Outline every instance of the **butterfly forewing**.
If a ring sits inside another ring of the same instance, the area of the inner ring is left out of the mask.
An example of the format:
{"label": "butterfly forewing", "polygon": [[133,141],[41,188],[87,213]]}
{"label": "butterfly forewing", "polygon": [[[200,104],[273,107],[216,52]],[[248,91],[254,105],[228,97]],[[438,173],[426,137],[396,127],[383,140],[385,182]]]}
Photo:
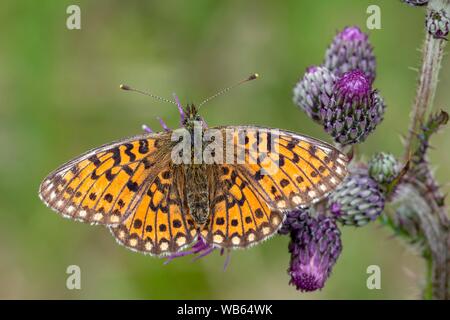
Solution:
{"label": "butterfly forewing", "polygon": [[148,185],[160,169],[161,163],[161,155],[167,153],[165,149],[170,141],[170,134],[165,133],[138,136],[109,144],[90,151],[64,165],[49,175],[40,186],[39,194],[42,200],[50,207],[64,216],[86,222],[102,224],[116,224],[123,220],[132,209],[139,202],[143,192],[143,188]]}
{"label": "butterfly forewing", "polygon": [[[245,164],[234,164],[240,174],[248,179],[261,196],[272,208],[284,210],[307,206],[321,199],[331,192],[335,187],[341,183],[347,174],[347,166],[348,160],[346,156],[335,148],[321,141],[291,132],[283,130],[246,126],[238,127],[222,127],[221,130],[234,132],[234,142],[237,146],[236,154],[245,153]],[[245,141],[242,144],[236,141]]]}

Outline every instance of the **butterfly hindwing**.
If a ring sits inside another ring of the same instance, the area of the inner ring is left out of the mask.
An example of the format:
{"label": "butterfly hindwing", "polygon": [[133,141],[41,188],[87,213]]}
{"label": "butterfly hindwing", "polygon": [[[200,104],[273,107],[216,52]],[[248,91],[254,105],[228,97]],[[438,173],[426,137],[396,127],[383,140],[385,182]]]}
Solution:
{"label": "butterfly hindwing", "polygon": [[161,163],[160,158],[171,139],[167,133],[138,136],[108,144],[90,151],[69,162],[53,172],[42,182],[39,192],[41,199],[51,208],[66,217],[92,223],[105,224],[116,224],[123,220],[126,216],[140,200],[142,189],[152,178],[152,173],[159,172],[157,168]]}
{"label": "butterfly hindwing", "polygon": [[241,175],[236,167],[232,165],[221,165],[209,171],[215,171],[210,174],[215,177],[210,185],[210,216],[201,233],[203,237],[207,242],[217,246],[229,248],[242,248],[251,246],[273,235],[280,227],[284,217],[283,213],[277,210],[271,210],[259,192],[251,182],[245,176]]}
{"label": "butterfly hindwing", "polygon": [[194,222],[184,201],[184,192],[182,170],[177,166],[174,170],[169,166],[161,171],[150,185],[146,188],[146,192],[143,196],[141,201],[134,212],[127,217],[120,225],[110,227],[111,231],[119,243],[133,250],[154,255],[165,255],[179,251],[189,245],[196,237],[197,232],[194,226]]}

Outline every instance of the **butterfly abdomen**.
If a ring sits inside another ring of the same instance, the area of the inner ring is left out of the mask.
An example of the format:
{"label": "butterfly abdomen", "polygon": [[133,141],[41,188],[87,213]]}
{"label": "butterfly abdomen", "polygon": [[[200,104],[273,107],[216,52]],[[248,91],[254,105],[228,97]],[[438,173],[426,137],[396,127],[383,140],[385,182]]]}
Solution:
{"label": "butterfly abdomen", "polygon": [[209,214],[209,201],[208,178],[207,174],[206,165],[204,164],[194,165],[196,164],[185,165],[185,179],[186,193],[188,205],[191,214],[193,218],[198,225],[203,225],[207,221]]}

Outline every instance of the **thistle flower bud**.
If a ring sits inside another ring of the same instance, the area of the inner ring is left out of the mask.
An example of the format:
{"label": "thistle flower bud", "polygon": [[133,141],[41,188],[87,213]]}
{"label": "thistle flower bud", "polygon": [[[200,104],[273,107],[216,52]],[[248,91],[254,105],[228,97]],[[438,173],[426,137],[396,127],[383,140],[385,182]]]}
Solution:
{"label": "thistle flower bud", "polygon": [[422,6],[427,5],[429,0],[403,0],[403,2],[411,6]]}
{"label": "thistle flower bud", "polygon": [[384,208],[385,198],[377,183],[369,176],[366,169],[358,168],[353,170],[340,186],[328,197],[328,210],[337,220],[346,225],[362,226],[375,219],[381,214]]}
{"label": "thistle flower bud", "polygon": [[374,80],[376,75],[376,61],[371,44],[368,40],[368,36],[355,26],[343,28],[345,29],[337,34],[328,48],[325,55],[324,66],[334,73],[338,77],[349,71],[357,69],[361,70],[367,77],[371,84]]}
{"label": "thistle flower bud", "polygon": [[346,145],[363,142],[382,120],[384,115],[385,105],[383,99],[376,90],[371,90],[370,80],[361,70],[354,70],[346,73],[339,78],[336,83],[334,89],[334,94],[329,104],[323,106],[320,110],[320,119],[324,127],[326,132],[333,136],[334,140],[342,145]]}
{"label": "thistle flower bud", "polygon": [[441,39],[446,39],[449,32],[450,26],[450,19],[445,10],[429,10],[426,20],[426,26],[428,31],[434,38]]}
{"label": "thistle flower bud", "polygon": [[319,113],[321,108],[328,104],[331,98],[336,80],[336,77],[327,68],[312,66],[307,69],[303,78],[295,85],[293,92],[293,102],[311,118],[316,121],[320,120]]}
{"label": "thistle flower bud", "polygon": [[381,152],[374,155],[368,165],[370,177],[380,184],[388,184],[392,182],[396,178],[399,173],[399,168],[400,170],[399,164],[396,159],[393,155],[389,153],[385,153]]}
{"label": "thistle flower bud", "polygon": [[323,288],[325,282],[328,278],[342,250],[342,245],[340,237],[340,232],[334,220],[321,214],[315,218],[310,216],[303,210],[295,210],[288,214],[289,221],[291,240],[289,247],[289,251],[291,254],[290,266],[288,270],[291,277],[290,284],[295,285],[297,290],[311,292]]}
{"label": "thistle flower bud", "polygon": [[305,208],[307,209],[300,209],[289,211],[286,213],[286,217],[281,228],[278,231],[279,234],[286,235],[290,234],[292,232],[297,232],[301,230],[304,226],[305,222],[309,217],[310,212],[310,208]]}

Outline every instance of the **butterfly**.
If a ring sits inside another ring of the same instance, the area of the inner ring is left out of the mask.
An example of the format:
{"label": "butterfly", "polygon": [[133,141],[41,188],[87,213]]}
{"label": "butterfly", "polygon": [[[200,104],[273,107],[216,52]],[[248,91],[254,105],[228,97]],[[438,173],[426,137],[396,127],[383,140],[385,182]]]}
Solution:
{"label": "butterfly", "polygon": [[[347,174],[348,157],[332,146],[319,140],[289,131],[255,126],[226,126],[208,129],[194,104],[189,104],[184,107],[176,100],[182,117],[181,129],[151,132],[109,143],[89,151],[63,165],[48,175],[40,185],[39,196],[46,205],[67,218],[93,224],[106,225],[118,242],[132,250],[157,256],[165,256],[185,249],[201,237],[207,244],[222,248],[245,248],[257,244],[275,234],[282,224],[287,210],[308,206],[326,196],[340,184]],[[196,148],[200,147],[200,161],[195,161]],[[187,138],[181,145],[181,136],[177,130],[181,130]],[[228,161],[217,161],[219,153]],[[210,148],[214,141],[218,147]],[[184,150],[189,154],[184,157]]]}

